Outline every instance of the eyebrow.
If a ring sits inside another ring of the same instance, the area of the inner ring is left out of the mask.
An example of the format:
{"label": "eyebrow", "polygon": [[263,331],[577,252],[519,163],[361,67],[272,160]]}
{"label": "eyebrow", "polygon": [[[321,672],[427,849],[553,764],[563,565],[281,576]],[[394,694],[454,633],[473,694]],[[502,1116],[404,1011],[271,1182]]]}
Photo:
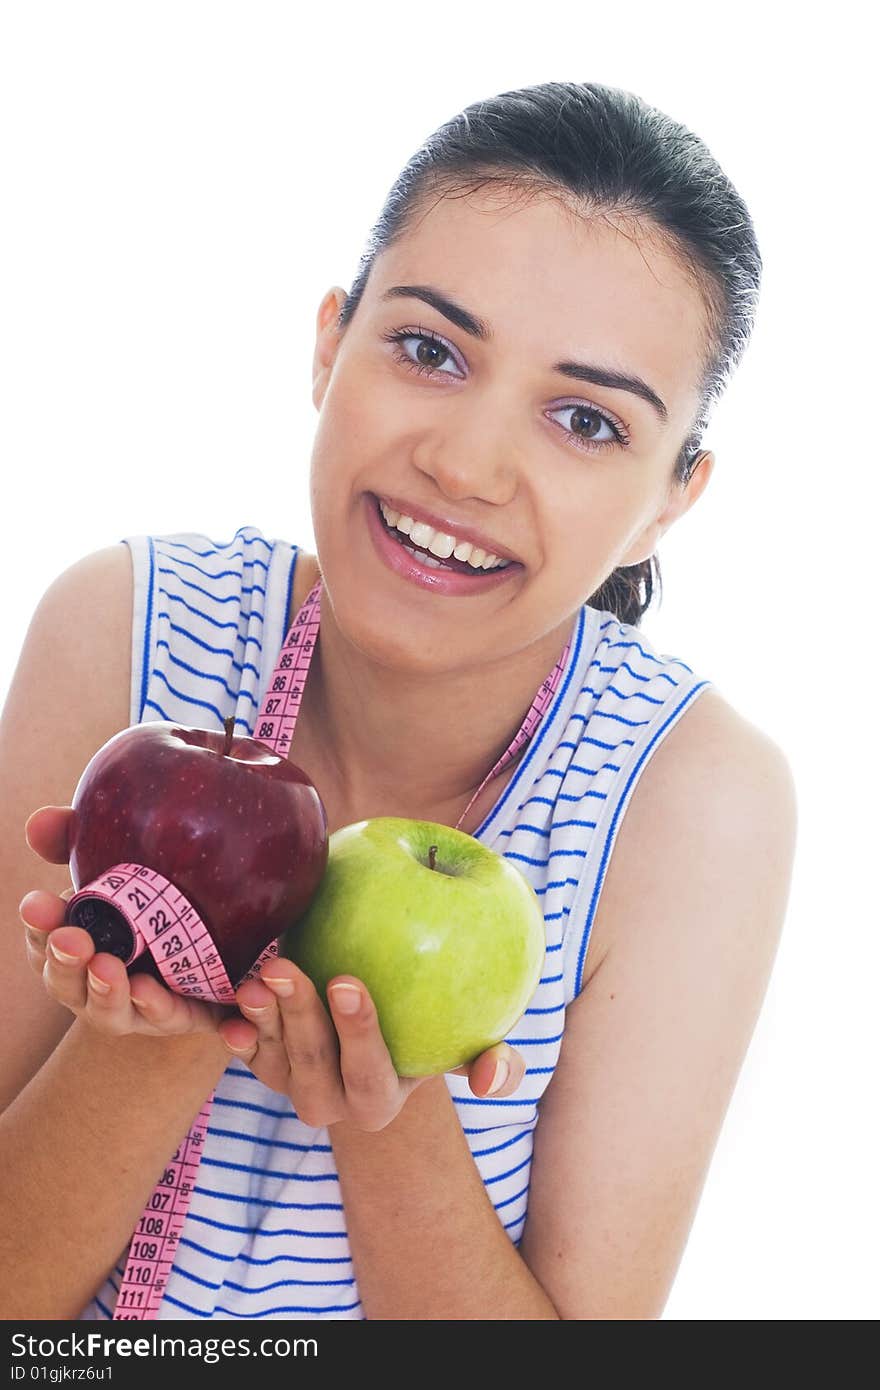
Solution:
{"label": "eyebrow", "polygon": [[[649,404],[664,424],[668,421],[668,410],[659,395],[640,377],[620,372],[600,365],[564,360],[552,364],[552,370],[569,378],[615,390],[622,390],[637,396]],[[402,297],[419,299],[433,308],[469,335],[483,342],[491,340],[493,332],[486,322],[432,287],[423,285],[400,285],[391,287],[381,296],[382,301]]]}

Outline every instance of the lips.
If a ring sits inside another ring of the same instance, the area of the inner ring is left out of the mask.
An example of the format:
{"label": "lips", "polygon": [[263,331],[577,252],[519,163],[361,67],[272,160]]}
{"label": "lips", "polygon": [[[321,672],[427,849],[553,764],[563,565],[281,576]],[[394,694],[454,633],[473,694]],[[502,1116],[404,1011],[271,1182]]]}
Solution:
{"label": "lips", "polygon": [[[455,537],[456,541],[465,541],[481,549],[488,555],[492,554],[503,560],[516,564],[521,563],[516,556],[494,541],[484,535],[475,528],[453,520],[437,516],[423,507],[383,494],[380,499],[386,506],[402,515],[411,516],[414,521],[423,523],[435,530]],[[370,494],[379,502],[378,494]]]}
{"label": "lips", "polygon": [[435,555],[426,547],[416,544],[410,537],[406,537],[394,527],[388,525],[377,502],[377,509],[381,523],[392,537],[405,548],[408,547],[419,553],[429,556],[434,560],[438,560],[445,567],[470,576],[478,576],[492,571],[481,570],[471,565],[466,561],[459,560],[453,555],[442,558]]}
{"label": "lips", "polygon": [[448,567],[445,562],[428,564],[428,553],[405,549],[403,536],[385,525],[375,494],[364,493],[362,501],[367,530],[372,539],[375,552],[385,567],[406,582],[432,594],[449,598],[479,596],[499,587],[513,584],[525,568],[517,562],[504,567],[487,570],[475,570],[470,566],[467,573]]}

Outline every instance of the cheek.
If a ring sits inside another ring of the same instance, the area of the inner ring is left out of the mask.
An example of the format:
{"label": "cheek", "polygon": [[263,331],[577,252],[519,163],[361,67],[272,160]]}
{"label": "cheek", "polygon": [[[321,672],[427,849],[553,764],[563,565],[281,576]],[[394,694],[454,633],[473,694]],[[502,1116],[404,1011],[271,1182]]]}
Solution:
{"label": "cheek", "polygon": [[594,479],[580,487],[566,489],[566,505],[546,514],[542,530],[545,560],[566,584],[571,583],[579,593],[582,588],[594,592],[616,566],[616,558],[622,553],[634,530],[638,530],[645,499],[623,486],[599,484]]}

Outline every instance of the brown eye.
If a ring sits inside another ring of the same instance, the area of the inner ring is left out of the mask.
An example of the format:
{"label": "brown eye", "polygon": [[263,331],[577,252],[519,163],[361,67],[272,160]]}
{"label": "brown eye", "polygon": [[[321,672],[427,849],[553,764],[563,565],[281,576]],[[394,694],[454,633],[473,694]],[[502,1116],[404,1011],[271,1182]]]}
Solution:
{"label": "brown eye", "polygon": [[416,357],[420,364],[429,368],[443,365],[449,356],[448,351],[443,345],[434,340],[426,338],[420,338],[416,350]]}
{"label": "brown eye", "polygon": [[560,417],[555,421],[563,431],[563,441],[577,448],[591,452],[598,452],[609,447],[628,447],[630,440],[622,424],[604,411],[583,402],[571,402],[548,412],[549,418]]}
{"label": "brown eye", "polygon": [[570,421],[570,427],[574,432],[586,438],[593,438],[599,431],[605,421],[598,411],[584,406],[578,406],[571,412]]}
{"label": "brown eye", "polygon": [[421,330],[400,330],[382,335],[385,340],[394,346],[394,357],[410,370],[426,376],[449,377],[456,378],[460,376],[460,366],[451,348],[432,334]]}

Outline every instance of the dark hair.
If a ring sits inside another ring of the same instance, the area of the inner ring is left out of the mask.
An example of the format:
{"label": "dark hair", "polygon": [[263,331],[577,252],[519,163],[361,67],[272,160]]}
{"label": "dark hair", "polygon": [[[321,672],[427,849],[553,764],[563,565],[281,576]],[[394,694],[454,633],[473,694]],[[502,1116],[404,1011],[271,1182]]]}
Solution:
{"label": "dark hair", "polygon": [[[703,296],[708,318],[697,411],[675,460],[674,479],[685,488],[702,452],[700,443],[711,412],[741,358],[752,332],[763,264],[746,204],[698,136],[631,92],[594,83],[548,82],[476,102],[431,134],[398,176],[372,229],[353,284],[337,321],[342,329],[354,315],[376,256],[403,236],[429,196],[471,192],[488,185],[518,188],[526,195],[562,197],[586,215],[611,215],[654,225]],[[661,583],[657,554],[638,565],[614,569],[589,601],[595,607],[612,612],[622,621],[637,625],[653,600],[655,566],[657,583]]]}

